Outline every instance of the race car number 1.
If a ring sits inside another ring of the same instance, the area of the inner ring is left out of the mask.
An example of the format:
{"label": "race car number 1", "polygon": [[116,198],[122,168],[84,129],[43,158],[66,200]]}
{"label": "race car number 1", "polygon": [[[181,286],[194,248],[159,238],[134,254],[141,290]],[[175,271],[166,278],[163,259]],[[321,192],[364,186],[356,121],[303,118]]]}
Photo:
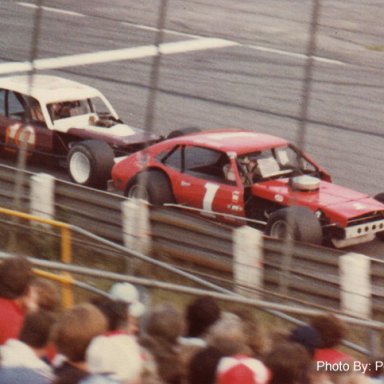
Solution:
{"label": "race car number 1", "polygon": [[219,189],[219,185],[217,184],[210,183],[206,183],[205,186],[206,191],[204,196],[203,203],[203,209],[208,211],[212,211],[212,206],[214,198],[218,189]]}

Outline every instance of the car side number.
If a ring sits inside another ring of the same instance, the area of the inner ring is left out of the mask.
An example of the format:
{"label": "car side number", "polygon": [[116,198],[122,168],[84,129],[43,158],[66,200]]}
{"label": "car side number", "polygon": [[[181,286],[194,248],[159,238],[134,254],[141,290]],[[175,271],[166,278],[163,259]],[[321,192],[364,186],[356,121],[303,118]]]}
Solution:
{"label": "car side number", "polygon": [[15,145],[16,147],[20,147],[23,140],[26,140],[27,145],[34,147],[36,140],[36,135],[33,127],[29,126],[23,127],[21,124],[17,123],[8,127],[6,131],[5,137],[5,141],[6,145]]}
{"label": "car side number", "polygon": [[219,189],[219,185],[217,184],[210,183],[206,183],[204,186],[206,190],[203,201],[203,209],[208,211],[212,211],[212,204],[218,189]]}

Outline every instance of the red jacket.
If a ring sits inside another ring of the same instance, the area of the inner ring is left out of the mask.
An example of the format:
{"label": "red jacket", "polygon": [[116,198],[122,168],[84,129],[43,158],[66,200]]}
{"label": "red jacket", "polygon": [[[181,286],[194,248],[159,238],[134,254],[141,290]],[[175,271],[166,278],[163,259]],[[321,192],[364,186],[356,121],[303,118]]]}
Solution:
{"label": "red jacket", "polygon": [[24,311],[15,301],[3,298],[0,298],[0,345],[4,344],[8,339],[13,338],[18,338],[20,330],[23,324],[25,313]]}

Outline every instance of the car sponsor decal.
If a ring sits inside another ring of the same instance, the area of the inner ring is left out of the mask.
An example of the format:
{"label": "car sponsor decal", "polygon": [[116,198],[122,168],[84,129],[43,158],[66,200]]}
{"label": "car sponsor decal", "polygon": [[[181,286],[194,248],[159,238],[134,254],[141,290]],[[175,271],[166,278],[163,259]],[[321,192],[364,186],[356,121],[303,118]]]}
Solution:
{"label": "car sponsor decal", "polygon": [[359,202],[355,202],[354,204],[353,202],[353,207],[357,210],[363,210],[367,207],[365,205]]}
{"label": "car sponsor decal", "polygon": [[232,194],[232,201],[234,202],[238,202],[240,198],[240,194],[239,191],[233,191]]}
{"label": "car sponsor decal", "polygon": [[232,211],[237,212],[241,212],[243,210],[241,206],[240,205],[230,204],[226,206],[228,207],[227,208]]}
{"label": "car sponsor decal", "polygon": [[283,202],[284,199],[282,195],[278,194],[277,193],[274,197],[275,200],[280,203]]}

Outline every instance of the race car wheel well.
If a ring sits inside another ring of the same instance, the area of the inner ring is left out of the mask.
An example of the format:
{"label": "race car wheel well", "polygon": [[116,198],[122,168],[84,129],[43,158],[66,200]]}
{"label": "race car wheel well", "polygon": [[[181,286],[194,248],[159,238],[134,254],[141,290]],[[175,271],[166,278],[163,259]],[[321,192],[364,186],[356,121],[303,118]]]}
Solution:
{"label": "race car wheel well", "polygon": [[319,221],[313,212],[308,208],[300,206],[293,206],[280,209],[272,213],[269,217],[265,231],[268,236],[284,239],[285,237],[289,237],[296,241],[320,245],[323,239],[322,228]]}
{"label": "race car wheel well", "polygon": [[[174,203],[175,200],[170,180],[167,174],[158,168],[150,168],[138,174],[128,183],[124,192],[125,196],[133,198],[142,198],[152,204],[158,206],[168,203]],[[142,185],[145,184],[145,187]]]}
{"label": "race car wheel well", "polygon": [[245,200],[245,209],[246,217],[252,219],[266,222],[270,214],[270,213],[282,208],[282,206],[276,203],[266,199],[260,197],[252,196],[245,190],[244,196]]}
{"label": "race car wheel well", "polygon": [[[384,204],[384,193],[380,193],[373,197],[376,199],[376,200]],[[376,233],[376,238],[382,241],[384,241],[384,231]]]}
{"label": "race car wheel well", "polygon": [[107,182],[111,176],[111,172],[114,162],[114,154],[112,148],[105,142],[97,140],[85,140],[74,144],[68,153],[67,160],[69,176],[76,184],[98,188],[105,188]]}

